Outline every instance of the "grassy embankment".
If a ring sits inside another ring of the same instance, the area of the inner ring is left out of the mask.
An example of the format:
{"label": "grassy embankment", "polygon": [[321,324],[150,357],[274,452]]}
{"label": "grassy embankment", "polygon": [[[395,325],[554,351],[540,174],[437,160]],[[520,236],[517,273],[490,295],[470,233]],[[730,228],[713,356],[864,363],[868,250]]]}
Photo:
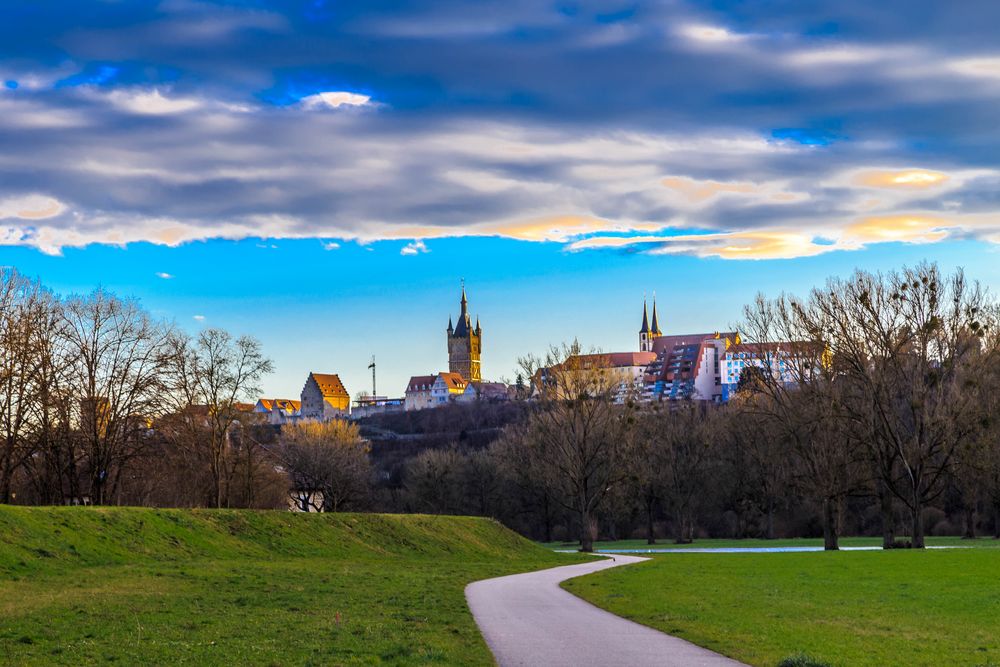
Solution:
{"label": "grassy embankment", "polygon": [[[822,665],[998,665],[1000,656],[1000,551],[988,548],[965,549],[918,551],[907,550],[809,553],[725,554],[676,553],[653,555],[650,562],[575,579],[563,584],[568,590],[612,612],[681,637],[753,665],[773,666],[793,655],[806,653]],[[992,540],[980,540],[975,546],[992,546]]]}
{"label": "grassy embankment", "polygon": [[491,664],[491,656],[465,605],[463,587],[473,580],[573,562],[582,557],[553,554],[488,520],[458,517],[366,515],[299,515],[283,512],[154,510],[129,508],[34,508],[0,507],[0,664],[243,664],[266,665],[398,664]]}

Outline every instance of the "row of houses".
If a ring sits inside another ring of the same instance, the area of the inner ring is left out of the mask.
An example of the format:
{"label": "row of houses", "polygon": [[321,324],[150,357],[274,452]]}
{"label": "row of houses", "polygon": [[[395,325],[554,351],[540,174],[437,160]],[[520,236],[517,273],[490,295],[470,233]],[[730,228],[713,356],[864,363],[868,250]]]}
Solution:
{"label": "row of houses", "polygon": [[[644,302],[638,351],[583,355],[584,365],[614,368],[624,374],[622,395],[635,395],[646,401],[684,400],[729,401],[747,368],[755,368],[788,382],[795,382],[793,369],[797,367],[805,349],[801,343],[780,343],[746,344],[737,331],[663,335],[654,299],[651,318]],[[479,370],[482,330],[478,322],[473,327],[463,286],[458,327],[449,321],[448,330],[449,371],[410,377],[403,397],[367,396],[357,399],[352,406],[350,396],[337,374],[310,373],[298,400],[261,398],[254,411],[266,414],[269,422],[277,425],[303,420],[325,420],[350,417],[359,418],[375,414],[436,408],[453,402],[462,403],[481,401],[495,402],[512,400],[514,388],[499,382],[481,381]]]}
{"label": "row of houses", "polygon": [[279,425],[305,420],[325,421],[336,418],[360,418],[377,414],[434,408],[454,402],[469,403],[479,401],[495,402],[511,400],[511,388],[500,382],[468,381],[458,372],[444,372],[410,377],[403,399],[381,396],[367,396],[358,398],[352,406],[349,394],[337,374],[309,373],[299,400],[276,398],[260,398],[254,407],[254,412],[267,415],[268,423]]}
{"label": "row of houses", "polygon": [[816,362],[813,347],[803,343],[783,342],[745,343],[737,331],[665,335],[661,332],[654,300],[651,322],[645,302],[639,337],[639,351],[583,355],[582,365],[612,368],[624,375],[621,396],[632,395],[646,401],[697,400],[726,402],[733,396],[747,368],[752,368],[787,383],[794,383],[803,367]]}

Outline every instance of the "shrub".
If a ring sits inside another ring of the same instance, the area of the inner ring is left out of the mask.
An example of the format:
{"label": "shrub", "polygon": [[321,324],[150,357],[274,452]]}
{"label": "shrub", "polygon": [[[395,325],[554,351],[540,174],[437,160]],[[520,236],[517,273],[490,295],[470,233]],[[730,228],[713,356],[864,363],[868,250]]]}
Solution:
{"label": "shrub", "polygon": [[777,667],[831,667],[829,663],[821,661],[803,653],[799,653],[791,656],[786,657],[779,662]]}

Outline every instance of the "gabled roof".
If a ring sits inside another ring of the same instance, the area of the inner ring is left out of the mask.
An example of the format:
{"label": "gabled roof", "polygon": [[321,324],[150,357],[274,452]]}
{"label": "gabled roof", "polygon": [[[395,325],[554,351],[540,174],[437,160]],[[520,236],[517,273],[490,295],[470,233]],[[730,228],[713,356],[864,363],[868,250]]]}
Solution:
{"label": "gabled roof", "polygon": [[272,399],[262,398],[257,401],[257,406],[265,411],[270,412],[277,410],[293,413],[300,411],[301,403],[299,400],[287,399]]}
{"label": "gabled roof", "polygon": [[573,356],[571,366],[578,364],[580,368],[613,368],[644,367],[656,360],[657,356],[654,352],[620,352],[616,353],[600,353]]}
{"label": "gabled roof", "polygon": [[461,375],[462,374],[451,372],[443,372],[438,374],[438,376],[448,389],[464,389],[467,383]]}
{"label": "gabled roof", "polygon": [[332,374],[310,373],[310,378],[315,381],[324,397],[333,396],[349,396],[342,382],[337,374]]}
{"label": "gabled roof", "polygon": [[498,382],[470,382],[466,389],[466,393],[474,393],[478,396],[485,398],[490,398],[507,397],[508,393],[508,387],[504,383]]}
{"label": "gabled roof", "polygon": [[710,339],[716,340],[720,342],[726,338],[734,339],[737,334],[734,332],[725,332],[720,334],[719,332],[713,332],[711,333],[700,333],[660,336],[653,339],[653,351],[657,353],[671,350],[678,345],[688,345],[699,344],[703,341]]}
{"label": "gabled roof", "polygon": [[427,391],[437,378],[437,375],[426,375],[422,376],[412,376],[409,381],[406,390],[407,393],[417,391],[425,391],[420,387],[427,387]]}

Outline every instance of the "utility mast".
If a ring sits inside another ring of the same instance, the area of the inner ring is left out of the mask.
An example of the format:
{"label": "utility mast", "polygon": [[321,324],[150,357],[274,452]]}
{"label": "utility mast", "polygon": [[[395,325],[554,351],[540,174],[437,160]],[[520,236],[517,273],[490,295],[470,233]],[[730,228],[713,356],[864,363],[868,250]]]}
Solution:
{"label": "utility mast", "polygon": [[373,355],[370,363],[368,367],[372,372],[372,400],[374,401],[377,395],[376,386],[376,365],[375,356]]}

